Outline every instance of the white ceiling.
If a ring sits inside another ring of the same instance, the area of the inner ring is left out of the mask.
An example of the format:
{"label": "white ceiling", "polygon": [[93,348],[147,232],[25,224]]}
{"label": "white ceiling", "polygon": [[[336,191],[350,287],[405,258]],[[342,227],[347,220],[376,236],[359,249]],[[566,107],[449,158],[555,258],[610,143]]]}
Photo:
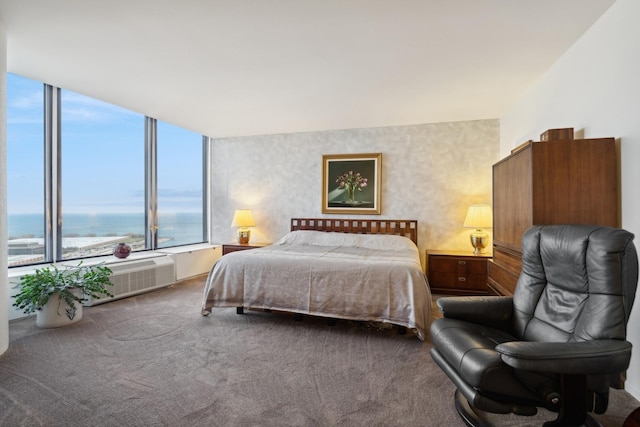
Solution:
{"label": "white ceiling", "polygon": [[4,24],[8,42],[8,71],[98,98],[213,137],[220,137],[355,128],[497,118],[565,52],[605,11],[615,0],[112,0],[0,0],[0,19]]}

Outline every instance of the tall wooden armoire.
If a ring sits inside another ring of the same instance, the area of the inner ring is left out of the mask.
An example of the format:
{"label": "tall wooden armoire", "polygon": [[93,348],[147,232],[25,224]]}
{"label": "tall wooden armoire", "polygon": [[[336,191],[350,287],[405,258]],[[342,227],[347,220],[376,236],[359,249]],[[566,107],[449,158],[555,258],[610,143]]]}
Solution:
{"label": "tall wooden armoire", "polygon": [[573,139],[573,128],[551,129],[541,134],[541,142],[530,141],[513,150],[511,154],[493,166],[493,259],[489,262],[488,275],[489,294],[512,295],[521,269],[521,239],[524,232],[533,225],[554,224],[593,224],[620,227],[620,204],[618,184],[618,163],[614,138],[583,139]]}

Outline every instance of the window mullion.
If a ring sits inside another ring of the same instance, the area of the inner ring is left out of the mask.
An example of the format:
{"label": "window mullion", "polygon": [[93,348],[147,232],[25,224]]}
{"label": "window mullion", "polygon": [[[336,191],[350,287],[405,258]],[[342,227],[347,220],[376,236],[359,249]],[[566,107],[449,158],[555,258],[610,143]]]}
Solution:
{"label": "window mullion", "polygon": [[61,187],[60,124],[60,112],[61,108],[60,95],[60,89],[49,85],[44,84],[44,91],[44,163],[45,172],[44,176],[45,228],[44,242],[45,246],[45,261],[50,262],[61,259],[62,253],[61,222],[61,197],[62,191]]}
{"label": "window mullion", "polygon": [[203,229],[202,231],[204,240],[208,242],[212,239],[209,234],[210,226],[209,203],[210,198],[209,195],[209,184],[211,175],[210,164],[210,138],[206,136],[203,136],[202,153],[202,215],[203,215],[202,219]]}
{"label": "window mullion", "polygon": [[145,219],[146,229],[145,236],[146,248],[153,250],[157,249],[158,221],[157,208],[157,120],[149,117],[145,117],[145,200],[146,212]]}

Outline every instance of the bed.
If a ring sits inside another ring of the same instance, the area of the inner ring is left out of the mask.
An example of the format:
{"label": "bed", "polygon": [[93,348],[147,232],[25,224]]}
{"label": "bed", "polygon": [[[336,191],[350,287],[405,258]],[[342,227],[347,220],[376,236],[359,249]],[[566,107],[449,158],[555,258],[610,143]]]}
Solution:
{"label": "bed", "polygon": [[291,220],[291,231],[274,244],[260,248],[230,253],[220,258],[213,266],[206,280],[201,313],[208,316],[214,307],[237,307],[240,314],[242,308],[281,311],[331,318],[388,323],[412,330],[420,339],[424,340],[430,317],[431,296],[426,277],[422,269],[417,244],[417,220],[366,220],[295,218]]}

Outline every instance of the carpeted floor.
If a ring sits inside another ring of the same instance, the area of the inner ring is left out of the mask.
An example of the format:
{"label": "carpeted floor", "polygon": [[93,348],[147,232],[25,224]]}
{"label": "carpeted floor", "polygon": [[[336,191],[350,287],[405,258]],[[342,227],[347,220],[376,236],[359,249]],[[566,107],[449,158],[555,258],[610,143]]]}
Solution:
{"label": "carpeted floor", "polygon": [[[378,325],[341,321],[330,327],[323,319],[309,318],[297,323],[291,314],[246,311],[246,315],[237,315],[234,309],[215,309],[209,317],[200,316],[200,308],[204,276],[165,289],[85,309],[83,319],[75,325],[52,330],[37,329],[34,318],[10,322],[10,349],[0,359],[0,426],[411,426],[463,426],[453,407],[454,386],[429,357],[429,346],[410,334],[397,336],[395,328],[383,328]],[[639,403],[625,392],[613,391],[609,412],[598,418],[608,426],[620,426],[626,417]],[[556,415],[543,411],[535,417],[490,416],[489,420],[500,426],[536,426]]]}

